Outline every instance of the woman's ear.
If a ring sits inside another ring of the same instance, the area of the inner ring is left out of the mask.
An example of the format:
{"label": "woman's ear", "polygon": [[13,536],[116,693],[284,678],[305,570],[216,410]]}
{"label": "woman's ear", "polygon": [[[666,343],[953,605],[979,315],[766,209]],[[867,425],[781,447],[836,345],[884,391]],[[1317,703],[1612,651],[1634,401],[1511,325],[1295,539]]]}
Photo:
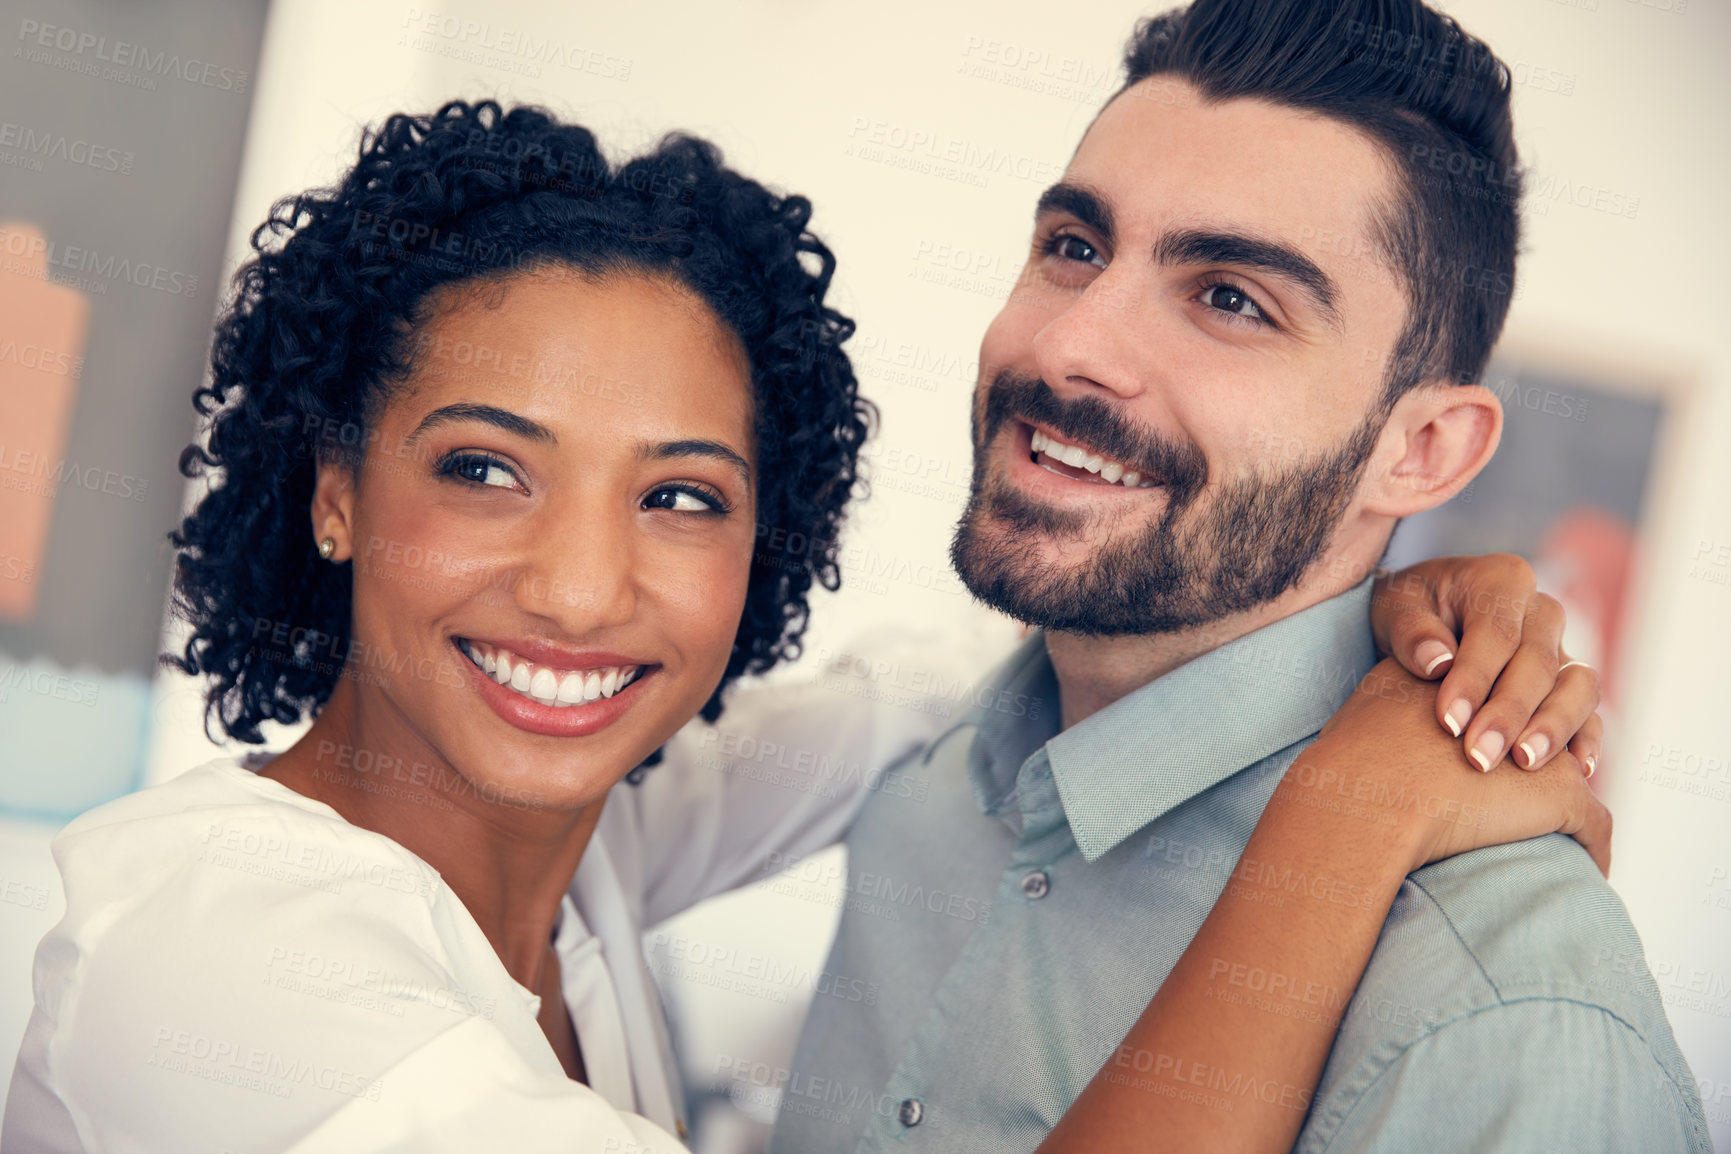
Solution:
{"label": "woman's ear", "polygon": [[1424,384],[1408,391],[1394,406],[1373,461],[1372,475],[1365,479],[1366,511],[1398,519],[1439,505],[1464,488],[1491,459],[1499,443],[1503,425],[1503,412],[1497,396],[1479,385]]}
{"label": "woman's ear", "polygon": [[318,462],[313,498],[310,511],[315,543],[322,544],[327,539],[332,542],[332,549],[324,559],[333,563],[350,561],[353,556],[353,520],[355,497],[355,476],[350,466],[340,461],[325,459]]}

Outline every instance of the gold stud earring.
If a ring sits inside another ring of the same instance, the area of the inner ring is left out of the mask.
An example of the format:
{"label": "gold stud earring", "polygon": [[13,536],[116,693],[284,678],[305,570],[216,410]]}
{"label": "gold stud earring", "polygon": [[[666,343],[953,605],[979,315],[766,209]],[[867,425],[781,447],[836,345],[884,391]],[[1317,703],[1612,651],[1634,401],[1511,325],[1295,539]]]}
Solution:
{"label": "gold stud earring", "polygon": [[336,543],[334,538],[327,536],[320,541],[318,547],[318,552],[321,558],[328,561],[334,554],[336,547]]}

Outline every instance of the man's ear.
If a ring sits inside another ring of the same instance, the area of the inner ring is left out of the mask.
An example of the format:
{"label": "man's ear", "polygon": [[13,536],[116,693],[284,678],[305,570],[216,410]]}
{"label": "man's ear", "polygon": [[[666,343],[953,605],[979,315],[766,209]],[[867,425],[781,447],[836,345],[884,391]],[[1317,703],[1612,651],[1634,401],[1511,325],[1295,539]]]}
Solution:
{"label": "man's ear", "polygon": [[1437,506],[1464,488],[1491,459],[1499,443],[1504,420],[1501,404],[1496,395],[1481,386],[1426,382],[1404,394],[1394,407],[1376,449],[1364,490],[1366,511],[1397,519]]}
{"label": "man's ear", "polygon": [[321,459],[317,465],[316,482],[310,511],[315,544],[330,538],[335,546],[327,560],[334,563],[352,560],[354,536],[355,474],[348,464],[337,460]]}

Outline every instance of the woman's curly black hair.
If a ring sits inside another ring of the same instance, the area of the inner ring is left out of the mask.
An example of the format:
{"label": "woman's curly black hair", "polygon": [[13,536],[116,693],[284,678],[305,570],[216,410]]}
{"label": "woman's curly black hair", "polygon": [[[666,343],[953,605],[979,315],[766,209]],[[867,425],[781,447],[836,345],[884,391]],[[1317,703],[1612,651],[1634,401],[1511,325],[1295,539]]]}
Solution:
{"label": "woman's curly black hair", "polygon": [[[413,365],[413,336],[438,287],[555,265],[597,277],[623,273],[667,277],[696,293],[737,336],[747,353],[755,392],[758,531],[745,607],[721,686],[798,654],[812,584],[840,587],[834,543],[856,480],[858,453],[875,418],[842,348],[854,322],[824,303],[836,265],[830,250],[807,230],[812,205],[802,196],[780,196],[726,167],[714,145],[678,133],[617,169],[605,160],[592,133],[535,108],[449,102],[431,116],[394,115],[362,137],[358,162],[335,187],[281,199],[250,239],[256,255],[235,276],[235,297],[216,325],[210,382],[192,397],[208,434],[181,454],[180,469],[188,478],[210,474],[211,488],[170,539],[179,552],[175,607],[194,630],[182,652],[163,659],[190,675],[208,675],[207,717],[240,742],[262,743],[261,722],[296,723],[328,700],[351,648],[351,569],[319,560],[308,524],[317,464],[365,445],[370,416]],[[701,712],[711,722],[721,713],[720,686]]]}

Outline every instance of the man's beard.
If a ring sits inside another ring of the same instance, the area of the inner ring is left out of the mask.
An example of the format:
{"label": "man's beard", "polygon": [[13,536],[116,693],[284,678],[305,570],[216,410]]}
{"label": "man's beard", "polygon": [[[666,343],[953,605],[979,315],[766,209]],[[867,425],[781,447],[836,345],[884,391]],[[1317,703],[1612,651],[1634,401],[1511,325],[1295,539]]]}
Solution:
{"label": "man's beard", "polygon": [[[1171,632],[1208,623],[1268,603],[1294,587],[1325,549],[1345,513],[1388,414],[1375,408],[1339,448],[1269,476],[1256,475],[1225,483],[1204,503],[1209,466],[1200,447],[1131,425],[1110,403],[1097,397],[1062,400],[1042,381],[1004,372],[993,381],[974,423],[975,459],[971,495],[952,542],[951,559],[967,588],[982,602],[1020,621],[1050,630],[1101,636]],[[1053,563],[1045,547],[1051,540],[1080,536],[1096,519],[1095,514],[1039,503],[988,471],[988,449],[1012,418],[1039,424],[1164,485],[1168,502],[1156,521],[1114,537],[1071,566]]]}

